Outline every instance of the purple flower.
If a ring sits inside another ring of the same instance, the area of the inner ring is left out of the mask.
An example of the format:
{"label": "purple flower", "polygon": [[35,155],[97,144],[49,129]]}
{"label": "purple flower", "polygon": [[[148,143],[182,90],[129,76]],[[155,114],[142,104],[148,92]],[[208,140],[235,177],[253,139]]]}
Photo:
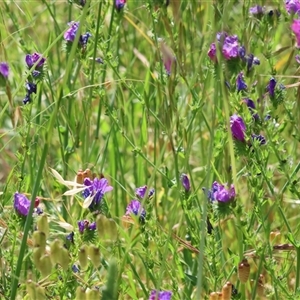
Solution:
{"label": "purple flower", "polygon": [[300,15],[300,1],[298,0],[286,0],[285,2],[285,6],[288,13],[291,13]]}
{"label": "purple flower", "polygon": [[152,290],[150,296],[149,295],[149,300],[171,300],[172,294],[172,292],[168,291],[160,291]]}
{"label": "purple flower", "polygon": [[245,140],[245,136],[244,132],[246,131],[246,127],[242,118],[239,116],[235,114],[234,115],[230,117],[230,125],[232,134],[235,139],[244,142]]}
{"label": "purple flower", "polygon": [[249,13],[255,15],[259,15],[263,14],[265,10],[264,7],[260,6],[261,5],[257,5],[255,6],[254,6],[249,9]]}
{"label": "purple flower", "polygon": [[209,56],[211,60],[216,61],[216,47],[215,43],[212,43],[210,46],[210,48],[208,52],[208,56]]}
{"label": "purple flower", "polygon": [[42,68],[46,60],[46,58],[42,57],[42,55],[36,52],[31,55],[29,54],[26,55],[25,59],[26,65],[27,63],[28,68],[31,68],[39,59],[38,65],[37,63],[36,68]]}
{"label": "purple flower", "polygon": [[26,196],[17,192],[17,193],[14,194],[14,207],[16,211],[19,215],[26,216],[28,215],[30,207],[31,202],[30,201]]}
{"label": "purple flower", "polygon": [[72,270],[74,273],[78,273],[80,271],[77,265],[73,264],[75,265],[72,265]]}
{"label": "purple flower", "polygon": [[31,102],[31,98],[29,93],[27,93],[25,97],[22,101],[25,106],[26,104]]}
{"label": "purple flower", "polygon": [[300,56],[298,53],[295,57],[297,63],[300,64]]}
{"label": "purple flower", "polygon": [[246,50],[244,46],[240,46],[238,49],[239,57],[243,59],[244,58],[246,54]]}
{"label": "purple flower", "polygon": [[145,210],[141,205],[141,203],[137,200],[132,200],[128,205],[126,209],[126,214],[124,215],[131,215],[133,214],[140,217],[141,220],[144,221],[146,215],[146,211]]}
{"label": "purple flower", "polygon": [[239,53],[239,50],[238,37],[235,35],[231,36],[227,36],[224,41],[223,47],[222,48],[222,52],[225,58],[226,59],[228,60],[232,58],[238,57]]}
{"label": "purple flower", "polygon": [[108,184],[108,180],[104,178],[98,179],[100,178],[95,178],[93,181],[89,178],[85,178],[84,181],[84,185],[88,187],[83,192],[84,199],[85,198],[90,197],[94,197],[92,202],[88,208],[92,209],[98,206],[98,205],[101,201],[105,193],[109,192],[114,188]]}
{"label": "purple flower", "polygon": [[229,189],[226,189],[224,185],[220,184],[216,181],[212,184],[212,187],[209,193],[209,198],[213,201],[224,202],[228,202],[234,199],[236,194],[235,193],[235,189],[233,184],[231,185]]}
{"label": "purple flower", "polygon": [[246,104],[250,111],[254,119],[257,120],[259,119],[259,117],[257,113],[254,113],[254,111],[256,108],[254,102],[254,101],[249,98],[246,98],[242,100],[246,103]]}
{"label": "purple flower", "polygon": [[115,0],[115,6],[118,11],[120,11],[124,6],[126,2],[126,0]]}
{"label": "purple flower", "polygon": [[147,190],[147,186],[146,185],[138,188],[136,188],[135,192],[136,196],[140,198],[144,198],[145,194]]}
{"label": "purple flower", "polygon": [[257,140],[260,144],[261,145],[262,145],[266,144],[266,140],[264,136],[260,135],[253,134],[251,135],[253,140]]}
{"label": "purple flower", "polygon": [[64,34],[64,39],[69,42],[73,42],[75,39],[77,31],[79,27],[79,22],[75,22],[73,21],[68,23],[69,28]]}
{"label": "purple flower", "polygon": [[66,236],[66,240],[72,243],[73,245],[74,243],[74,232],[72,232]]}
{"label": "purple flower", "polygon": [[300,48],[300,19],[296,19],[293,21],[293,25],[292,23],[291,28],[294,33],[296,37],[297,43],[297,47]]}
{"label": "purple flower", "polygon": [[154,195],[155,191],[155,189],[154,188],[150,188],[148,195],[149,199],[150,198]]}
{"label": "purple flower", "polygon": [[0,65],[0,73],[4,78],[8,78],[9,74],[9,67],[7,63],[5,62],[1,62]]}
{"label": "purple flower", "polygon": [[172,67],[173,65],[176,61],[176,59],[173,52],[169,46],[168,47],[164,41],[161,41],[160,44],[160,48],[162,56],[162,60],[166,71],[167,75],[170,75],[171,73]]}
{"label": "purple flower", "polygon": [[187,193],[188,192],[190,191],[190,181],[187,175],[183,173],[180,178],[181,180],[182,185]]}
{"label": "purple flower", "polygon": [[247,88],[247,84],[244,82],[243,77],[244,79],[243,72],[240,72],[238,75],[236,82],[237,87],[237,91],[239,92],[243,90],[246,90]]}
{"label": "purple flower", "polygon": [[27,82],[25,85],[25,87],[27,90],[29,94],[35,93],[36,95],[37,87],[35,83]]}
{"label": "purple flower", "polygon": [[260,65],[260,60],[252,54],[249,54],[246,59],[247,63],[247,71],[249,72],[251,69],[253,65]]}
{"label": "purple flower", "polygon": [[91,33],[87,32],[85,34],[81,35],[79,39],[79,44],[80,42],[81,46],[85,48],[87,44],[89,38],[92,36]]}
{"label": "purple flower", "polygon": [[87,230],[95,231],[96,229],[96,224],[95,222],[89,223],[90,222],[86,220],[82,220],[77,222],[79,230],[79,231],[82,235],[84,231],[85,230],[89,229]]}
{"label": "purple flower", "polygon": [[273,98],[275,95],[275,87],[277,82],[276,81],[274,78],[271,78],[267,87],[267,89],[271,98]]}

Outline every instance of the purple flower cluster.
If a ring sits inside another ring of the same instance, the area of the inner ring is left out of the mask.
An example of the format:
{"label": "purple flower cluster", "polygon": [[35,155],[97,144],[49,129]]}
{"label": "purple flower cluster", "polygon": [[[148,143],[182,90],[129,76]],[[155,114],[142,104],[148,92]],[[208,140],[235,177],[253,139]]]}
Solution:
{"label": "purple flower cluster", "polygon": [[9,75],[9,67],[7,63],[5,62],[0,62],[0,75],[5,79],[7,79]]}
{"label": "purple flower cluster", "polygon": [[226,189],[224,185],[220,184],[216,181],[214,182],[213,182],[211,190],[209,192],[209,199],[212,201],[224,202],[225,203],[234,200],[235,196],[236,196],[235,191],[234,185],[232,184],[229,189]]}
{"label": "purple flower cluster", "polygon": [[[35,53],[26,55],[25,60],[26,63],[28,68],[31,69],[35,64],[35,67],[32,73],[33,78],[37,78],[42,74],[44,65],[46,61],[46,57],[45,59],[41,54],[35,52]],[[27,91],[24,100],[23,98],[23,103],[24,105],[31,102],[31,96],[34,92],[35,95],[37,91],[37,87],[36,83],[32,82],[28,82],[24,85]]]}
{"label": "purple flower cluster", "polygon": [[[222,53],[223,57],[227,60],[235,59],[236,58],[240,58],[243,62],[247,63],[247,70],[249,71],[252,67],[254,65],[259,65],[260,63],[259,59],[252,54],[246,55],[246,52],[245,47],[240,45],[238,39],[237,35],[234,35],[230,36],[225,32],[219,32],[221,33],[217,33],[216,37],[217,41],[221,46]],[[209,48],[208,55],[212,61],[216,62],[217,61],[216,52],[216,44],[212,43]]]}
{"label": "purple flower cluster", "polygon": [[108,180],[104,178],[98,179],[100,178],[96,178],[92,180],[89,178],[85,178],[84,181],[84,185],[88,187],[83,191],[83,194],[84,198],[91,197],[93,197],[93,200],[89,206],[89,209],[92,210],[97,209],[97,208],[101,202],[101,201],[104,196],[104,194],[108,192],[113,190],[113,187],[108,184]]}
{"label": "purple flower cluster", "polygon": [[[143,186],[136,188],[135,193],[138,198],[143,199],[145,197],[147,189],[148,189],[146,185],[144,186]],[[149,198],[152,197],[155,192],[155,191],[152,187],[150,190],[149,188],[148,196]]]}
{"label": "purple flower cluster", "polygon": [[160,291],[152,290],[149,297],[149,300],[171,300],[172,296],[172,292],[168,291]]}
{"label": "purple flower cluster", "polygon": [[96,229],[96,222],[89,223],[89,221],[85,220],[81,220],[77,222],[80,234],[83,234],[85,230],[95,231]]}
{"label": "purple flower cluster", "polygon": [[[79,22],[75,22],[73,21],[68,23],[69,29],[64,33],[64,37],[65,41],[70,42],[70,43],[74,42],[77,32],[79,28]],[[83,48],[85,48],[87,44],[90,37],[92,36],[91,33],[87,32],[84,34],[79,36],[79,45]]]}

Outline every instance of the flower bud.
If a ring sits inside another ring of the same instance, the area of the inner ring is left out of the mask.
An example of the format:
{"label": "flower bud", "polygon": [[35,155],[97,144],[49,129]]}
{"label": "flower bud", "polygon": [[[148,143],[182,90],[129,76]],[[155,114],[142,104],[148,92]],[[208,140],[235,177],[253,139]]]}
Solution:
{"label": "flower bud", "polygon": [[33,245],[34,247],[38,247],[45,250],[46,244],[46,234],[44,232],[40,231],[34,231],[33,234]]}
{"label": "flower bud", "polygon": [[98,268],[100,265],[100,252],[99,248],[94,245],[91,245],[89,248],[89,256],[95,268]]}
{"label": "flower bud", "polygon": [[222,291],[222,300],[229,300],[231,299],[232,291],[232,284],[229,282],[228,282],[223,286]]}
{"label": "flower bud", "polygon": [[248,259],[244,259],[239,263],[238,268],[238,277],[241,283],[246,283],[249,278],[250,272],[250,266],[247,260]]}
{"label": "flower bud", "polygon": [[40,259],[44,253],[44,249],[39,248],[41,247],[37,247],[33,249],[33,260],[34,264],[37,268],[39,271],[40,267]]}
{"label": "flower bud", "polygon": [[103,215],[98,215],[96,222],[97,225],[96,226],[98,234],[101,239],[110,240],[116,240],[118,235],[117,226],[114,220],[112,219],[107,218]]}
{"label": "flower bud", "polygon": [[49,234],[49,227],[48,218],[46,214],[41,215],[38,219],[37,222],[37,224],[38,230],[45,233],[46,238],[48,238]]}
{"label": "flower bud", "polygon": [[88,289],[86,292],[86,300],[89,300],[100,299],[100,295],[99,290],[95,289]]}
{"label": "flower bud", "polygon": [[47,253],[40,258],[39,268],[38,268],[41,273],[42,277],[46,277],[51,274],[52,268],[52,264],[50,256]]}
{"label": "flower bud", "polygon": [[55,264],[59,262],[60,258],[60,253],[62,248],[62,244],[60,240],[56,239],[51,243],[50,248],[50,256],[53,264]]}
{"label": "flower bud", "polygon": [[76,300],[86,300],[86,294],[83,288],[79,286],[78,286],[76,290]]}
{"label": "flower bud", "polygon": [[79,251],[78,258],[81,268],[84,269],[87,267],[88,263],[88,247],[85,245],[83,245],[80,249]]}
{"label": "flower bud", "polygon": [[66,271],[68,269],[70,260],[69,253],[67,249],[63,247],[60,250],[58,257],[58,264],[60,264],[62,268]]}

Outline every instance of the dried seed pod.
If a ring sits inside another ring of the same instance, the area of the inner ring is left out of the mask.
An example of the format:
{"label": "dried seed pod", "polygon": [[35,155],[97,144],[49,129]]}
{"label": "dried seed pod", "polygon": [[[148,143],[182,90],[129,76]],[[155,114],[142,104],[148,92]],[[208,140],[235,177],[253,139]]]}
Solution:
{"label": "dried seed pod", "polygon": [[100,295],[99,290],[95,289],[88,289],[86,292],[86,300],[89,300],[100,299]]}
{"label": "dried seed pod", "polygon": [[34,231],[33,234],[33,246],[35,247],[39,247],[44,250],[45,250],[46,244],[46,234],[44,232],[40,231]]}
{"label": "dried seed pod", "polygon": [[98,215],[96,222],[96,226],[98,234],[101,239],[108,240],[116,240],[118,235],[117,226],[114,220],[112,219],[107,218],[103,215],[102,214]]}
{"label": "dried seed pod", "polygon": [[247,260],[248,259],[244,259],[239,263],[238,268],[238,277],[241,283],[246,283],[249,278],[250,272],[250,266]]}
{"label": "dried seed pod", "polygon": [[46,239],[48,238],[49,234],[49,226],[48,219],[47,215],[44,214],[42,215],[38,218],[37,223],[38,230],[44,233],[46,237]]}
{"label": "dried seed pod", "polygon": [[81,287],[77,287],[76,292],[76,300],[86,300],[86,295],[84,289]]}
{"label": "dried seed pod", "polygon": [[217,292],[218,298],[218,300],[222,300],[223,298],[222,297],[222,293],[221,292]]}
{"label": "dried seed pod", "polygon": [[39,269],[40,273],[41,272],[42,277],[46,277],[51,274],[52,268],[52,264],[51,260],[50,255],[46,254],[40,258]]}
{"label": "dried seed pod", "polygon": [[53,264],[55,264],[59,262],[60,258],[60,254],[62,247],[63,249],[61,241],[57,239],[56,239],[51,243],[50,248],[50,256]]}
{"label": "dried seed pod", "polygon": [[87,245],[83,245],[80,249],[79,251],[78,258],[81,268],[84,269],[87,267],[88,263],[88,249]]}
{"label": "dried seed pod", "polygon": [[257,285],[257,293],[259,297],[263,297],[264,295],[264,288],[265,278],[263,274],[260,274]]}
{"label": "dried seed pod", "polygon": [[222,291],[222,300],[229,300],[231,299],[232,291],[232,284],[229,282],[228,282],[223,286]]}
{"label": "dried seed pod", "polygon": [[26,285],[26,290],[30,298],[30,299],[35,300],[41,300],[45,299],[45,295],[44,288],[43,288],[36,283],[31,280],[27,280]]}
{"label": "dried seed pod", "polygon": [[40,259],[44,253],[44,249],[39,248],[41,247],[37,247],[33,249],[33,260],[34,264],[37,268],[39,271],[40,265]]}
{"label": "dried seed pod", "polygon": [[210,292],[209,300],[219,300],[219,297],[217,292],[212,292],[211,294]]}
{"label": "dried seed pod", "polygon": [[58,261],[57,261],[65,271],[68,269],[70,260],[69,254],[67,249],[63,247],[60,250],[58,257]]}
{"label": "dried seed pod", "polygon": [[100,252],[99,248],[94,245],[91,245],[89,248],[89,253],[88,253],[91,260],[94,266],[94,267],[98,268],[100,265]]}

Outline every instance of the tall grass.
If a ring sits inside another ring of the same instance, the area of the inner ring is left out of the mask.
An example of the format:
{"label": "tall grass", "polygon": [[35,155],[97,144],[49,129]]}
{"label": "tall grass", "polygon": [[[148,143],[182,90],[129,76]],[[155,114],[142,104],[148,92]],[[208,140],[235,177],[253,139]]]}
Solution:
{"label": "tall grass", "polygon": [[[43,1],[5,1],[0,3],[0,60],[9,63],[10,75],[6,81],[1,81],[0,100],[0,193],[1,204],[0,227],[1,258],[0,299],[125,299],[148,299],[152,289],[172,292],[172,299],[209,299],[210,292],[221,291],[227,281],[233,284],[232,299],[295,299],[299,298],[300,265],[298,213],[299,197],[298,177],[299,165],[299,114],[298,65],[294,58],[298,50],[290,26],[296,15],[286,13],[283,1],[268,2],[262,16],[250,15],[249,8],[259,3],[243,1],[171,1],[168,7],[164,1],[128,1],[123,9],[117,9],[112,1],[87,1],[84,7],[68,1]],[[114,190],[104,195],[102,213],[83,208],[84,198],[81,192],[69,196],[72,186],[63,183],[58,174],[65,180],[73,181],[79,170],[89,169],[98,177],[105,177]],[[215,35],[222,31],[238,36],[240,44],[261,61],[247,73],[247,67],[236,60],[225,61]],[[43,79],[37,83],[37,93],[32,95],[32,102],[23,106],[26,82],[32,80],[31,70],[26,67],[25,55],[36,52],[46,58]],[[156,189],[154,195],[139,200],[147,213],[144,222],[137,216],[124,216],[131,199],[137,199],[135,188],[145,186]],[[208,198],[213,181],[235,186],[236,198],[225,205]],[[238,142],[230,131],[230,117],[236,112],[246,123],[246,142]],[[18,215],[13,205],[16,191],[25,195],[32,203],[27,217]],[[34,212],[36,196],[48,221],[49,231],[43,253],[37,257],[42,238],[39,234],[48,228]],[[66,46],[64,35],[70,21],[79,21],[80,25],[74,42]],[[250,279],[244,284],[237,272],[239,264],[246,257],[250,266]],[[97,221],[97,230],[79,233],[78,220]],[[236,92],[236,77],[242,70],[248,87],[246,91]],[[255,101],[259,122],[255,120],[243,99],[248,97]],[[277,80],[276,98],[270,97],[266,89],[272,76]],[[209,59],[207,53],[212,42],[217,44],[216,63]],[[85,47],[78,46],[80,35],[86,32],[93,34]],[[191,189],[186,191],[180,180],[183,173],[189,177]],[[251,137],[252,133],[264,135],[267,144],[261,145]],[[169,76],[165,66],[166,58],[172,62]],[[74,243],[65,239],[70,232],[74,232]],[[40,258],[49,255],[50,267]],[[81,259],[88,254],[87,268]]]}

